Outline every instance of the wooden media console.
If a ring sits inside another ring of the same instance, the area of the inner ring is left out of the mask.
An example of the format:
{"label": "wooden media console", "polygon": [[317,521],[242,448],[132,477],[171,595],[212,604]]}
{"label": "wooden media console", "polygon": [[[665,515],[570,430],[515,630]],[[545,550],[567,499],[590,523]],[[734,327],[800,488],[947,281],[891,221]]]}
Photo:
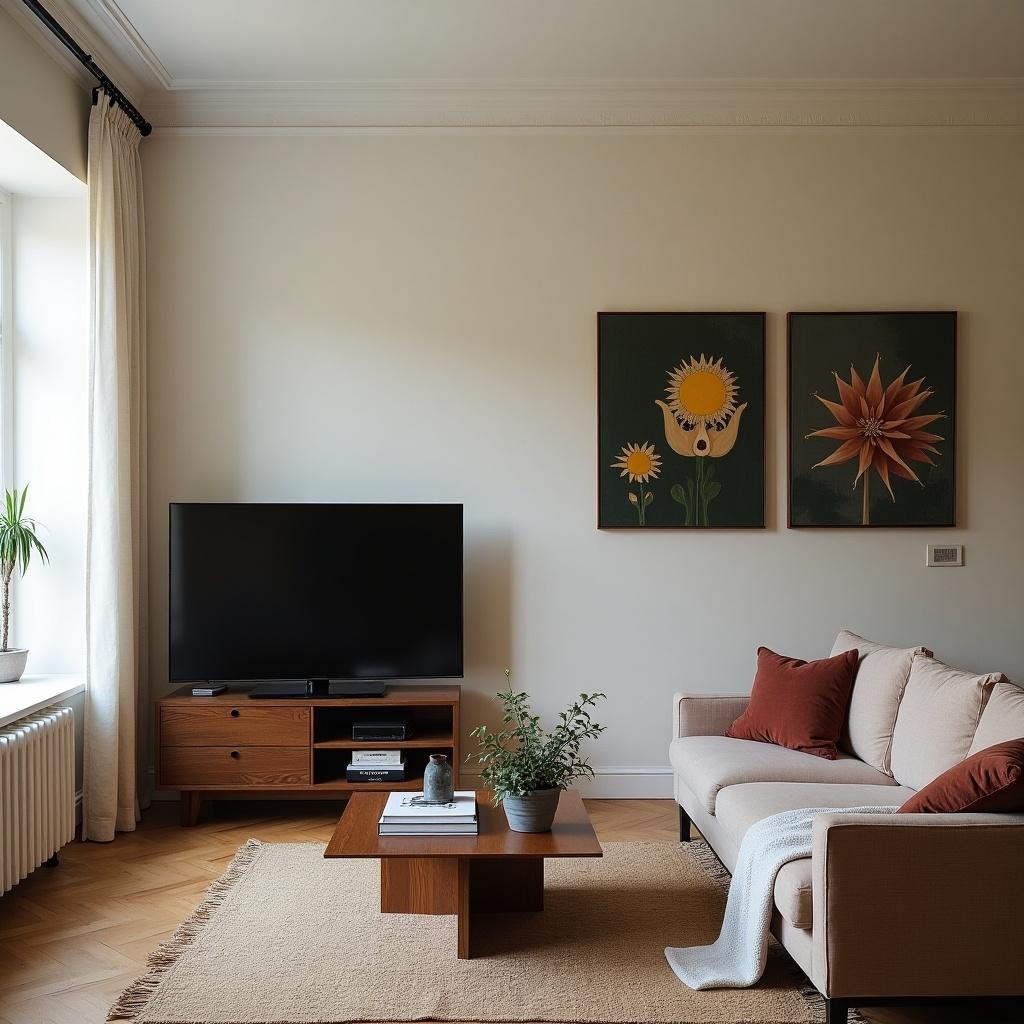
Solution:
{"label": "wooden media console", "polygon": [[[210,697],[194,697],[187,686],[156,702],[155,732],[157,789],[180,789],[183,825],[195,825],[203,800],[254,798],[346,798],[350,793],[421,789],[424,769],[431,753],[447,754],[457,774],[461,763],[460,730],[460,685],[389,685],[383,697],[347,698],[248,699],[245,688]],[[401,749],[405,754],[407,780],[396,783],[347,783],[345,770],[354,749]],[[412,726],[412,737],[400,741],[352,740],[352,726],[356,721],[390,714],[408,716]]]}

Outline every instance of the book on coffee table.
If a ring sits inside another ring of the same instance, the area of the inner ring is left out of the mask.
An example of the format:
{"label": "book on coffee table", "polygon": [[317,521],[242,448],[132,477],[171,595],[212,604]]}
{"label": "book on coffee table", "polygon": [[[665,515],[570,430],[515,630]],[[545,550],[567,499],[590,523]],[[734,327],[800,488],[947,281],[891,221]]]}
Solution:
{"label": "book on coffee table", "polygon": [[452,824],[442,823],[437,825],[429,824],[403,824],[399,825],[383,824],[378,824],[378,832],[379,836],[396,835],[413,835],[417,836],[440,835],[452,836],[459,835],[478,835],[478,826],[476,822],[470,823],[456,823]]}
{"label": "book on coffee table", "polygon": [[423,794],[414,792],[396,792],[389,794],[378,824],[379,835],[477,834],[478,826],[476,795],[474,791],[457,791],[449,803],[443,805],[421,804]]}

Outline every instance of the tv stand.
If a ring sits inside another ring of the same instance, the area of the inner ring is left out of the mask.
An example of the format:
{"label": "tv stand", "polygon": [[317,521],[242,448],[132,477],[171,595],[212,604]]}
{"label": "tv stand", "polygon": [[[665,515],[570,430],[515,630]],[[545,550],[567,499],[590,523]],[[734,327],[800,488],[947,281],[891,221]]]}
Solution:
{"label": "tv stand", "polygon": [[[453,765],[461,764],[459,685],[389,685],[381,697],[323,696],[249,699],[249,687],[210,697],[193,697],[188,686],[156,702],[156,788],[181,791],[182,825],[196,825],[203,801],[217,799],[345,799],[354,791],[422,790],[424,769],[431,753],[446,753]],[[407,780],[399,783],[348,783],[344,774],[353,749],[403,749],[407,768]],[[352,740],[352,723],[369,712],[409,716],[413,725],[413,737],[404,741]]]}

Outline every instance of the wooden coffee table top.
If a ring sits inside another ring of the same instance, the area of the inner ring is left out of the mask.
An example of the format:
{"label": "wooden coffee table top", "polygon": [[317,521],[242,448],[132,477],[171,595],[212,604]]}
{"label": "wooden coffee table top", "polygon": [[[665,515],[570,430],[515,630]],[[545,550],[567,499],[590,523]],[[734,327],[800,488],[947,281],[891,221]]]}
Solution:
{"label": "wooden coffee table top", "polygon": [[545,833],[520,833],[509,830],[503,808],[491,806],[492,792],[476,791],[480,827],[478,836],[377,836],[378,825],[388,794],[380,792],[357,792],[352,795],[325,851],[324,857],[373,858],[411,857],[496,858],[521,857],[601,857],[603,852],[579,793],[575,791],[562,792],[552,831]]}

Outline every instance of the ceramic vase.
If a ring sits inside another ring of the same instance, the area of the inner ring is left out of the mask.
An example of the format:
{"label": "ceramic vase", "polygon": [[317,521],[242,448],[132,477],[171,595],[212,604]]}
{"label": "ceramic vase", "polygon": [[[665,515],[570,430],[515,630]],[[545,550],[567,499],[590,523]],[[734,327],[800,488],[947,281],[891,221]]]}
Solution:
{"label": "ceramic vase", "polygon": [[445,804],[451,802],[454,797],[453,773],[447,755],[439,754],[431,754],[424,773],[423,792],[424,802],[432,804]]}

